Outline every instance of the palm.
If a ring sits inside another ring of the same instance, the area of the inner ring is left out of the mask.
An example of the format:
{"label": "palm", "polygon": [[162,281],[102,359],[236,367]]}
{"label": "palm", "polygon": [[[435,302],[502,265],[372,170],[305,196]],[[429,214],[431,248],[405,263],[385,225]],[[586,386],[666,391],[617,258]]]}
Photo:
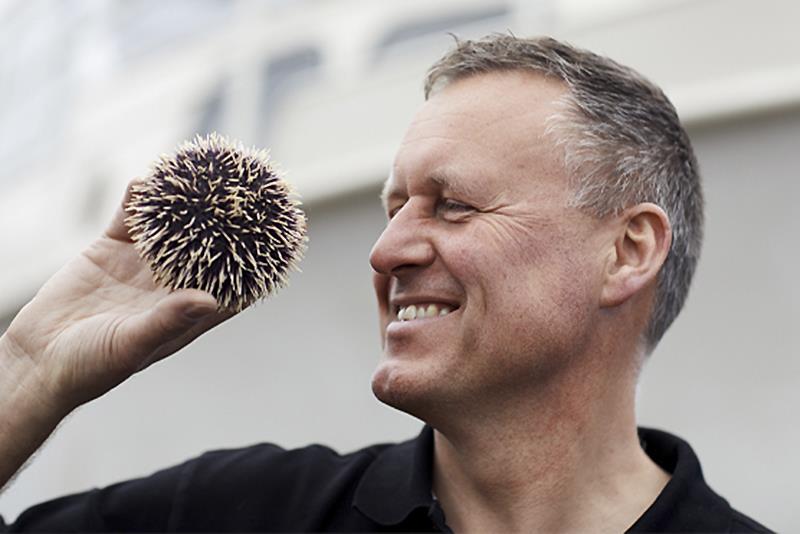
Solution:
{"label": "palm", "polygon": [[[149,354],[136,353],[139,348],[131,337],[130,326],[131,321],[152,308],[168,295],[168,291],[155,286],[146,267],[137,256],[131,244],[102,238],[59,271],[42,289],[32,304],[47,303],[47,310],[35,309],[44,332],[29,341],[34,345],[29,353],[43,355],[55,364],[60,354],[76,354],[76,361],[63,361],[60,366],[67,373],[74,373],[73,383],[80,377],[106,376],[113,380],[117,375],[121,381],[141,364],[149,363]],[[97,354],[95,359],[80,358],[81,354]]]}
{"label": "palm", "polygon": [[142,261],[130,240],[118,215],[108,232],[54,275],[19,314],[6,333],[18,353],[25,356],[37,371],[43,370],[40,382],[54,394],[65,396],[68,403],[77,405],[105,392],[138,370],[174,352],[230,315],[213,313],[194,324],[181,315],[189,302],[203,300],[208,304],[209,296],[195,290],[169,291],[154,284],[149,268]]}

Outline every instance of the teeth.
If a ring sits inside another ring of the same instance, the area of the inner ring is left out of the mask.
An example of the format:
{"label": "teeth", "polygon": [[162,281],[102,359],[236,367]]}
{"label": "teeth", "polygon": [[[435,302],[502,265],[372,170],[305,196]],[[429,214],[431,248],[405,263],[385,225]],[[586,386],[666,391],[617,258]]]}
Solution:
{"label": "teeth", "polygon": [[449,314],[452,310],[451,306],[443,305],[440,308],[438,304],[429,303],[431,304],[411,305],[399,308],[397,315],[397,319],[401,321],[409,321],[409,320],[439,317]]}

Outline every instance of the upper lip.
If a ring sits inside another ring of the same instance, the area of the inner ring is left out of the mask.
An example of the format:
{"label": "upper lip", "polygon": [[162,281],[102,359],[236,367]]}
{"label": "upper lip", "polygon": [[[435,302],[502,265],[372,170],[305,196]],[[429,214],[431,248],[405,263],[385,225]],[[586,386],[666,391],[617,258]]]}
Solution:
{"label": "upper lip", "polygon": [[414,305],[423,303],[428,304],[432,303],[442,305],[446,305],[454,309],[458,308],[460,304],[458,300],[448,297],[429,295],[403,295],[390,298],[389,303],[393,311],[396,312],[401,308],[414,304]]}

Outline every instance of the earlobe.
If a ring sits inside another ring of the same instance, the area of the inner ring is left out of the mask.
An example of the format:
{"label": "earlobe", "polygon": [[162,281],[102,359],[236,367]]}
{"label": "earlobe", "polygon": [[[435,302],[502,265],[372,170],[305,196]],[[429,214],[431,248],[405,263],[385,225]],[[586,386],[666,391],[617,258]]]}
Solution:
{"label": "earlobe", "polygon": [[671,243],[671,227],[666,213],[657,205],[650,203],[642,203],[627,209],[620,216],[620,226],[606,265],[605,277],[601,298],[601,307],[611,307],[620,305],[654,282],[668,254]]}

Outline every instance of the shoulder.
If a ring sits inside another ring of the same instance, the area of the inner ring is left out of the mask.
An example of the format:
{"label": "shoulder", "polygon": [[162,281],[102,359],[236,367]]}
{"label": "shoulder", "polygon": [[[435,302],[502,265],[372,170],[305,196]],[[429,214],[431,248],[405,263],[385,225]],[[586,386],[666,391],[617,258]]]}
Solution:
{"label": "shoulder", "polygon": [[333,478],[339,480],[360,476],[379,453],[390,445],[375,445],[342,455],[330,447],[316,444],[294,449],[286,449],[274,444],[264,443],[243,448],[210,451],[197,458],[188,467],[193,486],[199,486],[216,492],[233,485],[239,491],[247,492],[252,484],[258,485],[262,495],[266,492],[285,492],[287,483],[291,482],[294,487],[302,487],[303,483],[317,485]]}
{"label": "shoulder", "polygon": [[288,450],[274,444],[260,444],[244,448],[211,451],[187,463],[174,512],[175,520],[182,530],[208,528],[219,530],[236,529],[241,530],[258,529],[279,530],[298,529],[300,520],[308,523],[303,526],[313,529],[330,511],[348,508],[361,477],[380,453],[392,445],[374,445],[343,455],[326,446],[314,445]]}
{"label": "shoulder", "polygon": [[0,531],[131,531],[258,531],[320,530],[338,513],[343,516],[342,523],[362,530],[369,529],[369,523],[362,528],[360,517],[349,514],[353,493],[364,472],[382,451],[391,449],[391,445],[374,445],[342,456],[329,447],[315,445],[289,450],[273,444],[260,444],[244,448],[212,451],[178,465],[157,472],[147,477],[121,482],[104,488],[67,496],[34,506],[22,514],[13,525],[5,525],[0,517]]}
{"label": "shoulder", "polygon": [[293,449],[286,449],[273,443],[263,443],[242,448],[213,450],[205,453],[193,460],[193,469],[200,475],[214,477],[225,477],[235,473],[247,475],[252,475],[266,471],[273,475],[280,474],[279,470],[288,471],[295,475],[305,470],[314,473],[319,469],[337,470],[343,468],[353,468],[372,459],[383,449],[390,445],[374,445],[346,454],[341,454],[327,446],[315,444]]}
{"label": "shoulder", "polygon": [[753,519],[734,509],[730,509],[732,513],[731,518],[730,532],[739,533],[772,533],[774,531],[759,523]]}
{"label": "shoulder", "polygon": [[670,474],[670,479],[656,500],[639,520],[632,526],[631,531],[651,532],[656,531],[684,532],[688,531],[723,532],[772,532],[767,528],[731,507],[727,500],[713,490],[705,480],[699,459],[690,445],[682,439],[669,433],[655,429],[639,428],[640,441],[644,450],[653,461]]}

